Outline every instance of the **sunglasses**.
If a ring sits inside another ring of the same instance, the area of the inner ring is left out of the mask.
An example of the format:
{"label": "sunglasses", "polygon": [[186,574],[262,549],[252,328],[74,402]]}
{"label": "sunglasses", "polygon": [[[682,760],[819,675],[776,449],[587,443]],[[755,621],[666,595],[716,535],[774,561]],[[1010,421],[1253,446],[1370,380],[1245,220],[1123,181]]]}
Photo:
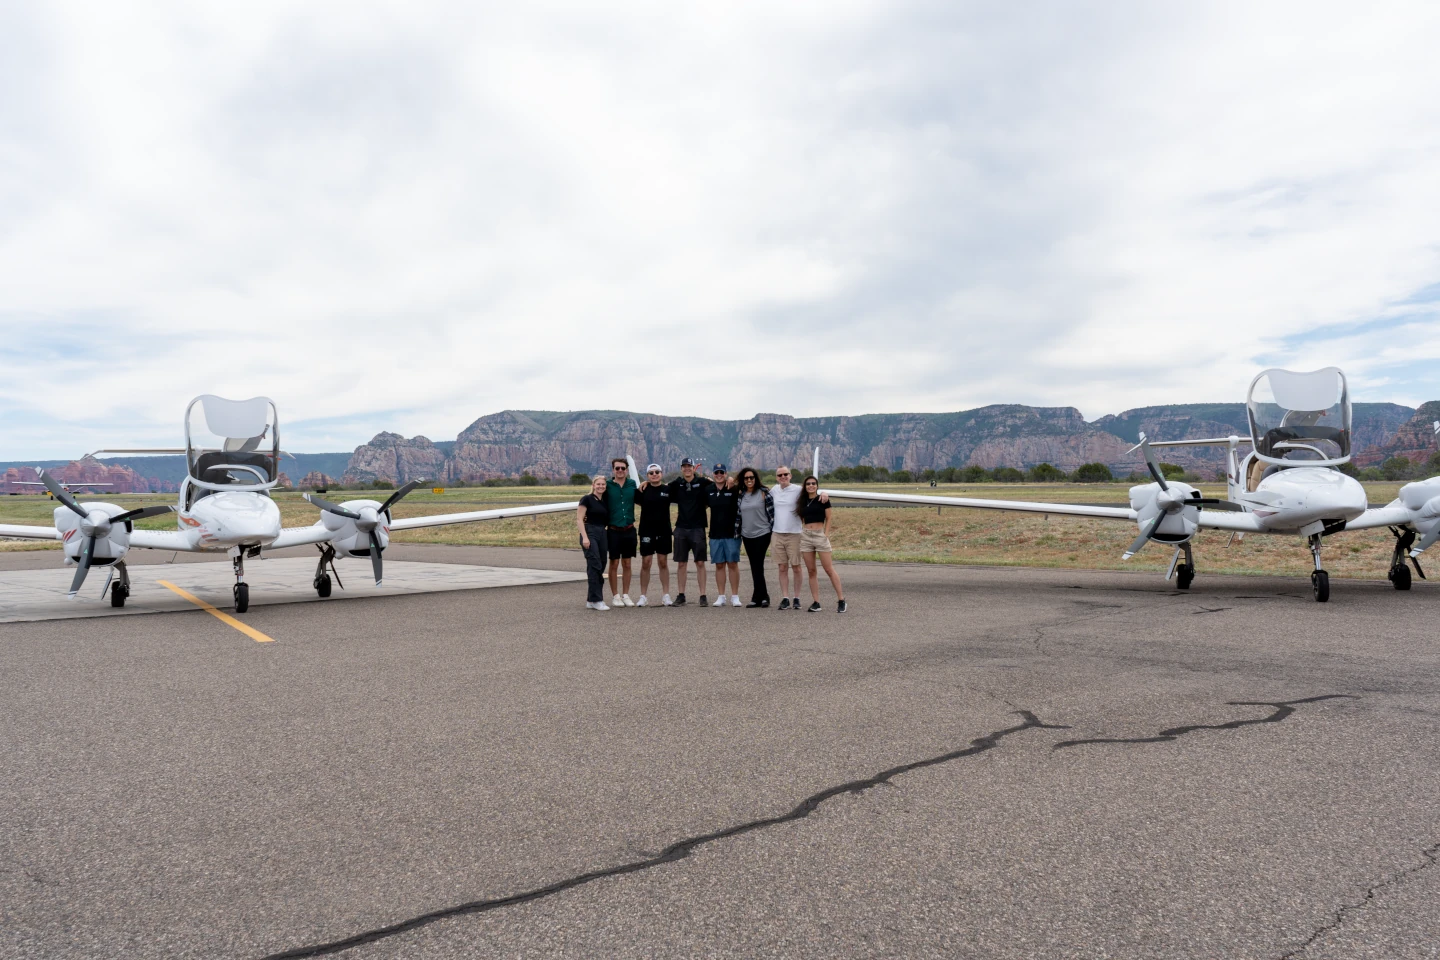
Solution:
{"label": "sunglasses", "polygon": [[617,472],[627,472],[629,467],[624,466],[616,466],[611,469]]}
{"label": "sunglasses", "polygon": [[647,471],[649,475],[660,475],[662,471],[656,470]]}

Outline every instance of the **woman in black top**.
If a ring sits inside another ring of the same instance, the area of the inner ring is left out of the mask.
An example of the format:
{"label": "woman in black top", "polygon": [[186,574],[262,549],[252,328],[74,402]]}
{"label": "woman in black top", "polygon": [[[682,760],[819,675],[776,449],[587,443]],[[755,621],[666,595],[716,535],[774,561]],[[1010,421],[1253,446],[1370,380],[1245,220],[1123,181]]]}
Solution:
{"label": "woman in black top", "polygon": [[820,499],[817,478],[812,475],[805,478],[795,509],[803,525],[801,537],[801,555],[806,565],[812,601],[808,612],[817,612],[821,610],[816,564],[817,556],[837,595],[838,602],[837,611],[843,614],[847,609],[843,587],[833,566],[832,551],[828,536],[831,514],[831,503]]}
{"label": "woman in black top", "polygon": [[746,466],[738,475],[740,491],[740,535],[751,569],[753,584],[753,593],[748,608],[767,608],[770,604],[764,569],[764,561],[772,538],[775,507],[772,495],[761,481],[756,470]]}
{"label": "woman in black top", "polygon": [[593,478],[591,493],[582,498],[577,507],[577,526],[579,530],[580,542],[586,558],[588,579],[587,608],[602,611],[610,609],[603,601],[603,584],[607,550],[606,525],[609,519],[609,511],[606,502],[606,477],[602,475]]}

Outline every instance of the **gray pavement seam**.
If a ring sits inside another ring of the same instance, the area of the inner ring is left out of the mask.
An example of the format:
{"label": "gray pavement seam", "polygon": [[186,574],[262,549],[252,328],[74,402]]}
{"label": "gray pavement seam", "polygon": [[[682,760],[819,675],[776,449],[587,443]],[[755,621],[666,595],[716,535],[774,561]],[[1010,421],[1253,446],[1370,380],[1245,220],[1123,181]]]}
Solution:
{"label": "gray pavement seam", "polygon": [[806,818],[827,801],[844,794],[856,795],[885,784],[902,774],[981,754],[998,747],[1003,738],[1029,729],[1069,729],[1062,725],[1044,723],[1028,710],[1016,710],[1023,722],[972,739],[969,746],[932,757],[892,767],[870,777],[834,785],[811,795],[784,814],[750,821],[673,842],[654,855],[632,862],[586,872],[537,888],[503,897],[472,901],[420,914],[402,921],[329,942],[304,946],[267,955],[263,960],[298,960],[330,955],[412,931],[437,921],[514,906],[549,897],[594,881],[631,874],[686,859],[700,846]]}
{"label": "gray pavement seam", "polygon": [[1342,905],[1334,911],[1329,920],[1313,931],[1302,944],[1280,955],[1276,960],[1292,960],[1304,953],[1321,937],[1343,925],[1347,914],[1363,909],[1370,904],[1381,890],[1400,883],[1440,862],[1440,842],[1421,850],[1422,862],[1415,866],[1398,872],[1367,888],[1360,900]]}
{"label": "gray pavement seam", "polygon": [[1165,729],[1155,736],[1136,738],[1090,738],[1062,741],[1051,748],[1057,750],[1087,744],[1142,744],[1170,742],[1188,734],[1204,730],[1231,731],[1247,726],[1282,722],[1296,712],[1296,706],[1335,699],[1360,699],[1352,694],[1325,694],[1316,696],[1287,701],[1265,702],[1229,701],[1226,705],[1243,706],[1270,706],[1274,712],[1266,717],[1235,720],[1213,725],[1202,724],[1186,725]]}

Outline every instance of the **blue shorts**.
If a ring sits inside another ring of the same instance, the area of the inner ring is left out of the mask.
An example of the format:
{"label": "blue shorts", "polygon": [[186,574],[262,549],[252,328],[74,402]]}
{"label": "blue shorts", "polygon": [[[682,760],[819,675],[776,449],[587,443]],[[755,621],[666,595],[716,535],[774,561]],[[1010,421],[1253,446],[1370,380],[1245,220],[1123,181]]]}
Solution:
{"label": "blue shorts", "polygon": [[711,537],[710,542],[711,562],[715,564],[730,563],[738,563],[740,555],[740,538],[715,538]]}

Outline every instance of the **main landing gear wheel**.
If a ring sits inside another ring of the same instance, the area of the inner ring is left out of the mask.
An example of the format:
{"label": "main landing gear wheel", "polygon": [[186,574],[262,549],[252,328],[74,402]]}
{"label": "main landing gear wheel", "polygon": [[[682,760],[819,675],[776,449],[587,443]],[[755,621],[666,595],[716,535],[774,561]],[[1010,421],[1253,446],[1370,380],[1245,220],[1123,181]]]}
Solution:
{"label": "main landing gear wheel", "polygon": [[117,608],[123,607],[129,595],[129,587],[124,584],[116,584],[111,587],[110,596],[111,606]]}
{"label": "main landing gear wheel", "polygon": [[327,574],[316,578],[314,585],[317,591],[318,596],[322,598],[327,598],[331,595],[332,589],[332,578]]}
{"label": "main landing gear wheel", "polygon": [[1330,590],[1328,573],[1324,569],[1316,570],[1312,573],[1312,590],[1314,598],[1317,602],[1327,602],[1330,595]]}
{"label": "main landing gear wheel", "polygon": [[1409,567],[1402,562],[1396,566],[1392,567],[1389,573],[1389,579],[1392,583],[1395,589],[1405,591],[1411,589],[1412,581],[1412,576]]}
{"label": "main landing gear wheel", "polygon": [[241,582],[234,585],[234,608],[237,613],[247,613],[249,600],[248,593],[248,584]]}
{"label": "main landing gear wheel", "polygon": [[1176,585],[1179,590],[1188,590],[1192,584],[1195,577],[1195,571],[1193,565],[1189,563],[1180,563],[1176,569]]}

